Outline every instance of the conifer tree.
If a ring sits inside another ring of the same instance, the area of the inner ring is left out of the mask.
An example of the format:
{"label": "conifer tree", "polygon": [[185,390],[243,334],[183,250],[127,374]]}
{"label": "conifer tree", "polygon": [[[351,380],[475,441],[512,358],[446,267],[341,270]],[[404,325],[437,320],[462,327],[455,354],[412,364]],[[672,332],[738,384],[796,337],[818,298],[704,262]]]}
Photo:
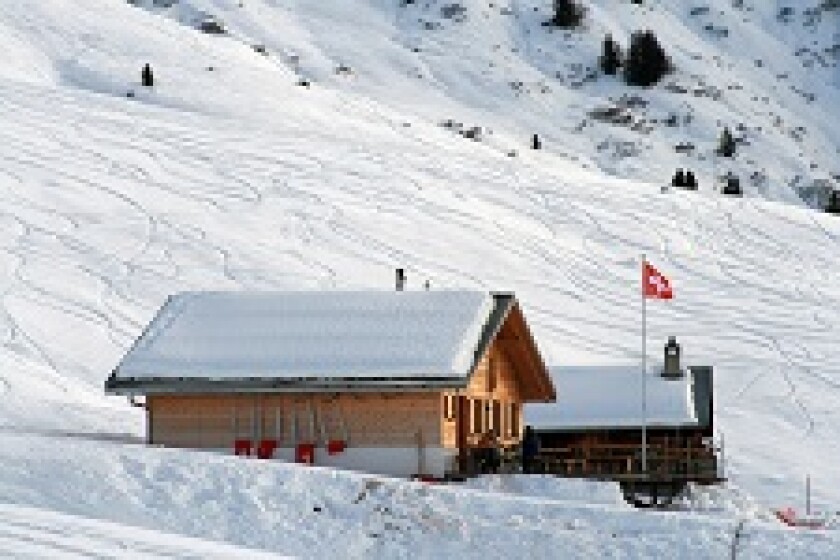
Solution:
{"label": "conifer tree", "polygon": [[672,179],[672,187],[684,187],[686,179],[683,169],[679,168]]}
{"label": "conifer tree", "polygon": [[691,190],[698,190],[698,184],[695,176],[693,172],[689,170],[686,174],[685,179],[685,187]]}
{"label": "conifer tree", "polygon": [[728,127],[725,127],[721,135],[716,153],[721,156],[730,158],[734,156],[736,151],[736,146],[735,141]]}
{"label": "conifer tree", "polygon": [[622,65],[622,55],[620,47],[612,38],[608,33],[605,38],[602,45],[602,54],[599,60],[600,69],[607,75],[616,75],[618,70]]}
{"label": "conifer tree", "polygon": [[828,205],[825,210],[829,213],[832,214],[840,215],[840,191],[836,190],[833,190],[830,196]]}
{"label": "conifer tree", "polygon": [[143,68],[141,74],[141,82],[144,87],[153,87],[154,83],[154,79],[152,70],[148,62]]}
{"label": "conifer tree", "polygon": [[649,87],[655,84],[673,68],[669,59],[652,31],[634,32],[631,39],[631,43],[627,58],[624,64],[626,82],[630,85]]}
{"label": "conifer tree", "polygon": [[558,27],[570,29],[577,27],[581,24],[584,16],[584,9],[574,0],[554,0],[554,15],[550,21],[551,24]]}

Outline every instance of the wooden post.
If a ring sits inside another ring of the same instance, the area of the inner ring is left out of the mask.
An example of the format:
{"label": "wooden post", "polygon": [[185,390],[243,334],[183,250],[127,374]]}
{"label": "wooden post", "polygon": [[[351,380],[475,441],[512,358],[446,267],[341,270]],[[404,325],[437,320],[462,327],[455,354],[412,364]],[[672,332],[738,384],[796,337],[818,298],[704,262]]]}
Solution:
{"label": "wooden post", "polygon": [[251,438],[255,441],[259,439],[258,429],[256,421],[256,415],[257,403],[255,398],[252,403],[251,414]]}
{"label": "wooden post", "polygon": [[692,463],[692,440],[693,439],[689,438],[688,443],[688,463],[687,468],[688,466],[687,472],[690,474],[694,474],[694,466]]}
{"label": "wooden post", "polygon": [[[641,452],[642,464],[642,472],[646,475],[648,470],[647,457],[647,406],[646,383],[647,379],[646,368],[646,298],[645,287],[643,284],[642,295],[642,351],[641,406],[642,428],[642,448]],[[646,256],[642,253],[642,268],[645,269],[646,263]]]}
{"label": "wooden post", "polygon": [[424,442],[422,430],[417,430],[416,435],[418,464],[417,462],[417,476],[423,476],[426,474],[425,469],[425,455]]}
{"label": "wooden post", "polygon": [[147,398],[147,405],[146,410],[147,422],[146,426],[147,426],[146,436],[147,444],[150,445],[154,443],[153,438],[154,440],[153,425],[154,420],[153,411],[153,403],[154,401]]}
{"label": "wooden post", "polygon": [[328,406],[326,403],[322,403],[322,406],[315,407],[315,411],[313,414],[317,411],[317,421],[322,441],[327,446],[329,439],[329,431],[326,425],[328,418],[324,408]]}
{"label": "wooden post", "polygon": [[456,402],[456,416],[457,420],[456,427],[456,443],[458,450],[458,467],[460,475],[466,475],[467,467],[467,433],[470,428],[471,419],[473,415],[469,404],[470,402],[468,398],[462,395],[458,395]]}
{"label": "wooden post", "polygon": [[584,449],[582,465],[582,469],[584,476],[588,476],[588,461],[590,454],[590,442],[587,438],[584,442]]}
{"label": "wooden post", "polygon": [[297,404],[294,400],[291,403],[290,434],[292,447],[296,447],[298,443],[298,431],[297,408]]}
{"label": "wooden post", "polygon": [[806,515],[810,516],[811,510],[811,491],[810,476],[809,473],[806,477]]}
{"label": "wooden post", "polygon": [[236,405],[234,404],[232,407],[232,415],[231,419],[233,438],[234,442],[238,437],[237,413]]}
{"label": "wooden post", "polygon": [[349,445],[349,434],[346,421],[343,412],[343,410],[339,401],[338,407],[338,411],[340,423],[340,427],[345,445]]}
{"label": "wooden post", "polygon": [[312,400],[310,398],[307,402],[307,406],[309,430],[309,435],[311,439],[310,443],[315,443],[317,436],[316,434],[315,417]]}

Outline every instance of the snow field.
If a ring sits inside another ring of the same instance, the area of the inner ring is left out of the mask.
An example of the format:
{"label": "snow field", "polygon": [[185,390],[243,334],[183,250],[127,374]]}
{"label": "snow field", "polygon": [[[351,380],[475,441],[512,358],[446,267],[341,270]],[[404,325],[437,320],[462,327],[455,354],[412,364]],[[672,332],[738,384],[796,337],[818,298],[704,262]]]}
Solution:
{"label": "snow field", "polygon": [[[195,452],[158,449],[77,439],[70,454],[56,455],[56,449],[66,449],[66,439],[5,434],[2,438],[3,475],[0,493],[1,508],[19,518],[30,514],[32,507],[61,521],[55,533],[72,520],[86,528],[79,537],[119,542],[142,549],[168,541],[161,531],[209,540],[305,558],[344,557],[471,557],[508,558],[519,554],[534,558],[551,558],[561,549],[569,557],[662,557],[719,558],[728,553],[738,516],[720,504],[707,508],[706,513],[677,511],[639,515],[626,505],[611,486],[589,482],[525,477],[490,477],[469,483],[473,488],[434,486],[315,467],[311,468]],[[748,516],[741,558],[792,558],[806,553],[828,558],[839,544],[835,533],[829,531],[796,533],[784,529],[765,515]],[[128,526],[141,528],[137,533],[121,530]]]}

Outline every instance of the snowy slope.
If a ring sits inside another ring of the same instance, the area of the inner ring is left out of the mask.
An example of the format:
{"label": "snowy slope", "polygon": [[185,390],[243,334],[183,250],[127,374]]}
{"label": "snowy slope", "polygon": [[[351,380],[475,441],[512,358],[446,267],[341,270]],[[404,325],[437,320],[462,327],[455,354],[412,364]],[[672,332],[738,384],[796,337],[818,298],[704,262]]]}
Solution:
{"label": "snowy slope", "polygon": [[[550,17],[551,0],[432,0],[408,3],[396,0],[332,3],[211,0],[181,0],[169,8],[153,8],[155,0],[140,0],[136,3],[191,27],[206,14],[224,22],[234,39],[246,45],[263,45],[273,61],[322,87],[357,93],[438,123],[448,120],[489,129],[484,141],[498,151],[524,150],[534,132],[542,136],[548,155],[545,165],[557,168],[575,162],[613,175],[653,183],[668,183],[677,166],[695,170],[703,190],[717,189],[717,178],[730,171],[740,176],[748,195],[795,203],[816,202],[812,195],[839,184],[837,115],[840,50],[840,9],[820,8],[822,0],[796,2],[715,0],[691,2],[645,1],[643,6],[611,0],[584,2],[590,7],[584,30],[568,32],[541,26]],[[659,87],[649,91],[625,87],[619,80],[594,74],[603,38],[609,32],[626,50],[632,31],[653,28],[677,68]],[[647,106],[627,108],[628,124],[618,126],[590,117],[592,110],[626,106],[621,97],[639,96]],[[729,126],[742,144],[735,161],[712,156],[723,126]],[[682,143],[695,148],[685,156],[674,151]],[[352,75],[335,72],[341,66],[351,68]],[[350,105],[353,109],[366,112],[369,107]]]}
{"label": "snowy slope", "polygon": [[277,555],[251,549],[240,548],[223,543],[190,538],[115,524],[26,507],[0,504],[0,515],[4,521],[0,531],[0,550],[20,558],[49,558],[54,559],[94,557],[101,558],[128,558],[239,559],[278,558]]}
{"label": "snowy slope", "polygon": [[[569,558],[629,557],[634,558],[719,558],[728,556],[739,520],[746,520],[738,558],[830,557],[840,548],[840,535],[835,531],[792,533],[751,503],[707,495],[695,506],[698,511],[639,514],[624,502],[613,487],[580,481],[563,481],[550,478],[488,477],[465,488],[426,485],[319,468],[307,468],[207,454],[80,441],[68,457],[57,457],[53,448],[58,441],[49,437],[36,441],[17,436],[4,438],[1,456],[4,467],[0,495],[0,512],[13,512],[13,532],[31,508],[60,510],[58,533],[71,521],[85,527],[79,515],[110,520],[109,524],[91,520],[82,535],[108,542],[123,542],[128,551],[143,550],[166,537],[149,532],[162,531],[308,558],[555,558],[560,549]],[[20,550],[16,541],[9,547],[0,539],[0,550]],[[172,549],[190,543],[189,539],[173,540]],[[210,543],[190,549],[197,557]],[[1,502],[29,504],[25,508],[5,506]],[[8,452],[9,447],[26,450],[25,454]]]}
{"label": "snowy slope", "polygon": [[[182,290],[390,288],[395,266],[407,266],[410,286],[515,290],[548,364],[639,360],[638,258],[643,251],[675,282],[676,300],[649,305],[649,356],[656,359],[667,334],[679,335],[688,361],[716,366],[718,427],[725,433],[731,495],[747,497],[722,511],[644,517],[618,504],[569,505],[563,497],[504,500],[495,487],[474,493],[442,488],[438,504],[413,485],[390,482],[396,507],[449,511],[475,535],[473,542],[499,543],[507,531],[542,554],[566,545],[578,555],[656,555],[658,543],[637,538],[643,529],[696,556],[721,557],[741,516],[758,526],[753,555],[786,558],[810,549],[823,558],[839,548],[832,534],[793,535],[766,521],[768,508],[800,503],[804,475],[812,474],[816,508],[840,510],[837,468],[840,398],[838,253],[840,220],[803,208],[787,183],[798,173],[810,181],[836,165],[836,68],[802,68],[793,52],[812,29],[778,22],[763,2],[752,12],[733,11],[730,2],[708,2],[748,40],[711,39],[688,9],[657,2],[652,10],[597,1],[590,12],[590,32],[565,39],[538,26],[548,5],[511,4],[509,15],[466,1],[468,19],[428,31],[418,20],[441,12],[435,4],[398,7],[396,2],[283,3],[185,0],[171,9],[143,9],[108,0],[0,4],[0,44],[9,54],[0,70],[0,294],[0,503],[55,514],[81,516],[304,556],[329,554],[313,544],[322,530],[363,557],[379,547],[361,536],[356,513],[339,513],[305,533],[271,531],[312,504],[299,500],[277,512],[264,507],[276,484],[352,503],[363,477],[146,448],[135,443],[144,432],[141,412],[101,393],[105,378],[169,294]],[[625,91],[613,82],[551,81],[551,94],[515,94],[508,81],[546,82],[554,67],[597,56],[599,29],[621,33],[667,19],[677,27],[662,35],[685,49],[674,54],[684,82],[693,74],[744,84],[718,101],[655,90],[648,93],[652,117],[693,103],[692,126],[651,131],[640,158],[615,159],[593,148],[606,137],[637,142],[639,133],[592,123],[575,132],[586,111]],[[677,164],[671,143],[691,139],[709,156],[717,135],[716,123],[737,118],[763,128],[733,165],[746,174],[751,157],[774,179],[742,200],[723,199],[711,191],[711,160],[690,163],[701,172],[701,193],[659,193]],[[403,557],[421,540],[424,553],[462,552],[452,534],[395,531],[384,552]],[[200,9],[217,15],[233,32],[215,38],[193,30],[190,17]],[[785,71],[812,85],[818,98],[807,104],[773,75]],[[449,119],[493,129],[477,143],[438,125]],[[243,536],[236,520],[248,506],[263,534]],[[139,67],[152,61],[158,82],[154,91],[140,91]],[[832,40],[837,13],[812,28],[816,41]],[[505,68],[488,66],[494,44],[505,44]],[[544,152],[523,149],[534,130],[547,138]],[[790,137],[791,126],[809,127],[802,143]],[[583,520],[571,536],[557,526]],[[255,43],[265,44],[270,56],[254,53]],[[313,80],[311,88],[295,85],[301,77]],[[776,130],[770,110],[786,123]],[[339,63],[354,72],[335,74]],[[393,507],[389,495],[376,504]]]}

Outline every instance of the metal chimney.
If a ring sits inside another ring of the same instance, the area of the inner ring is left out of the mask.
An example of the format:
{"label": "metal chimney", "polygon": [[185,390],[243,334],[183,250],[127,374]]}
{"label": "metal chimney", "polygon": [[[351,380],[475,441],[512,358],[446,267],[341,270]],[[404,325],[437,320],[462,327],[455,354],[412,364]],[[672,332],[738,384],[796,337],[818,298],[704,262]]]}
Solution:
{"label": "metal chimney", "polygon": [[406,280],[405,272],[403,268],[396,268],[396,291],[404,291]]}
{"label": "metal chimney", "polygon": [[675,337],[671,336],[664,348],[664,367],[662,372],[662,376],[668,378],[677,378],[682,377],[683,373],[680,366],[680,355],[681,351]]}

